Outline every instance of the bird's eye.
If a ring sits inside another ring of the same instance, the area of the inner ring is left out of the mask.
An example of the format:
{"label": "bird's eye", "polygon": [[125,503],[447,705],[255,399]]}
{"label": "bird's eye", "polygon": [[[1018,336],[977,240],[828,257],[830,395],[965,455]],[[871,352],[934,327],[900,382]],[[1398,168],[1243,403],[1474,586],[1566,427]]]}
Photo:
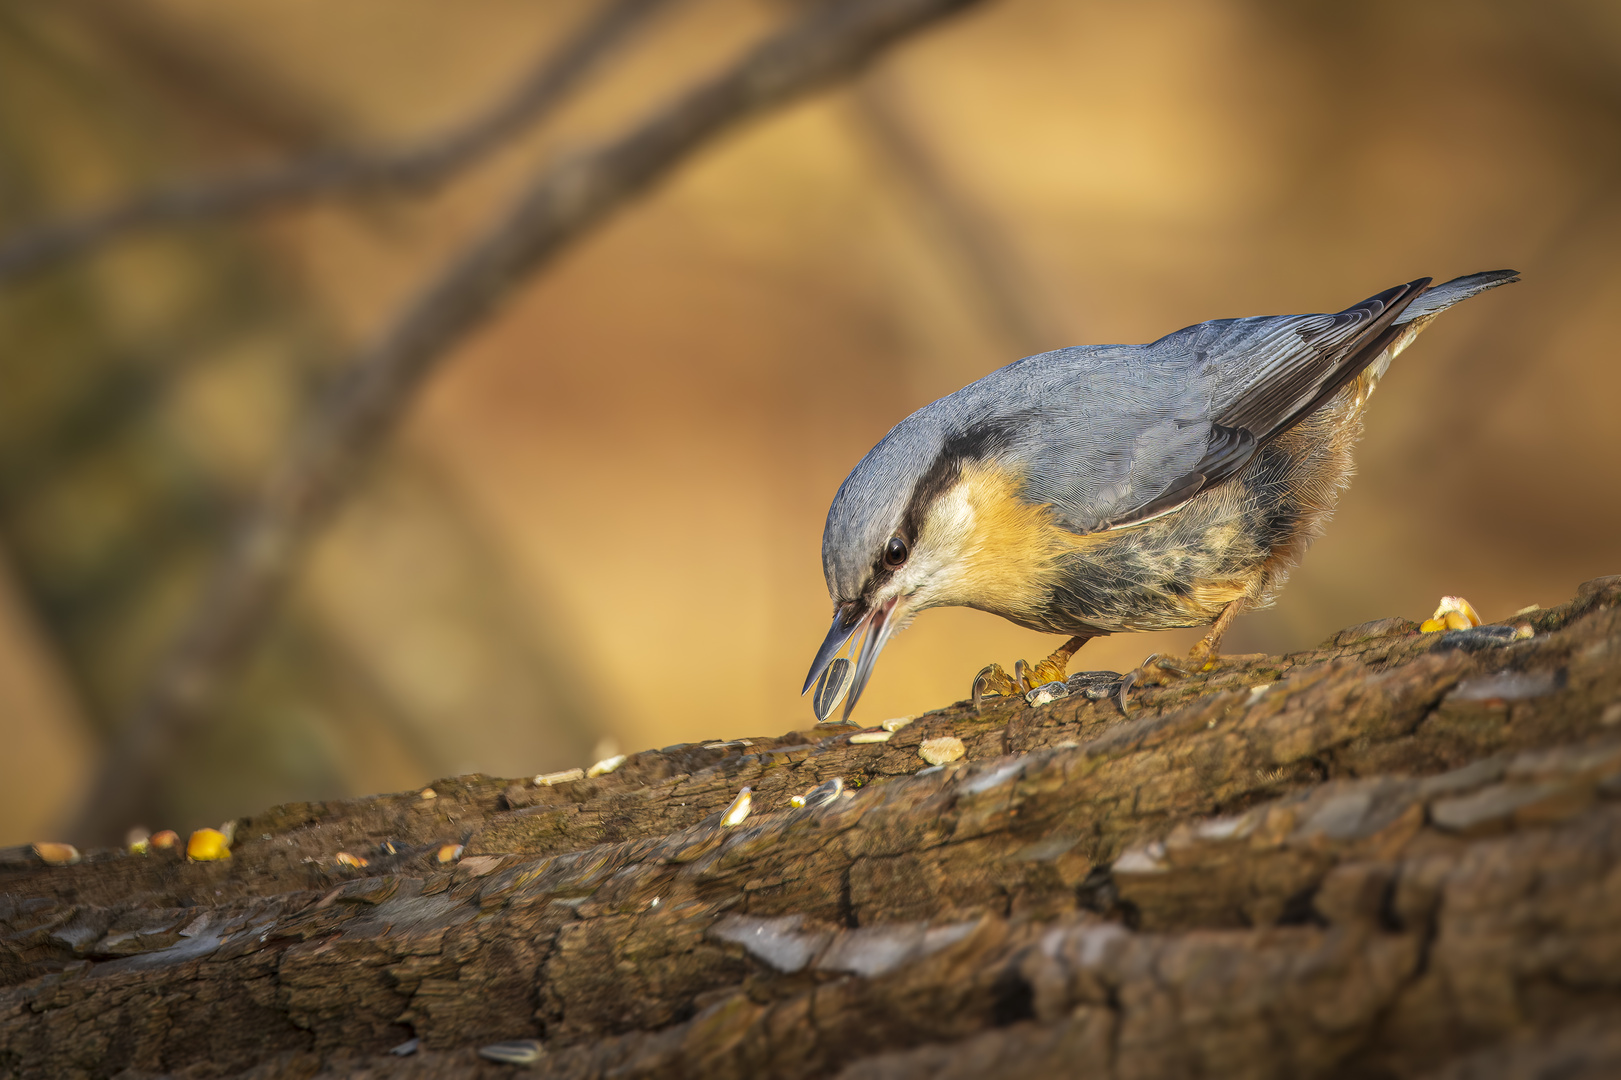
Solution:
{"label": "bird's eye", "polygon": [[909,550],[905,541],[898,537],[891,537],[888,541],[884,553],[884,563],[890,567],[898,567],[904,564],[908,558]]}

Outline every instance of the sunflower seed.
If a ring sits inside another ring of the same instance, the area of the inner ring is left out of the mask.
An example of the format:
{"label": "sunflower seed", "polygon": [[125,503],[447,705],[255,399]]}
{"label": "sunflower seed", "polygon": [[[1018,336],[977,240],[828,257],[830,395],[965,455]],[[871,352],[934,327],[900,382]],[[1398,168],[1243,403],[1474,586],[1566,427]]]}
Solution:
{"label": "sunflower seed", "polygon": [[742,823],[750,813],[751,805],[751,787],[745,786],[724,812],[720,823],[721,827],[733,827]]}
{"label": "sunflower seed", "polygon": [[594,764],[587,769],[585,775],[589,778],[593,778],[613,772],[627,760],[627,755],[618,754],[603,759]]}
{"label": "sunflower seed", "polygon": [[853,666],[847,658],[837,657],[831,661],[814,686],[812,696],[812,707],[818,722],[825,722],[846,694],[852,681]]}
{"label": "sunflower seed", "polygon": [[844,784],[842,778],[835,777],[813,788],[803,796],[805,808],[810,809],[829,804],[839,797],[843,790]]}
{"label": "sunflower seed", "polygon": [[1027,702],[1033,706],[1041,706],[1069,696],[1070,692],[1068,685],[1064,682],[1054,681],[1042,685],[1030,691],[1025,695]]}
{"label": "sunflower seed", "polygon": [[478,1054],[485,1059],[501,1063],[519,1065],[529,1065],[538,1062],[544,1053],[543,1044],[537,1039],[522,1039],[489,1044],[479,1048]]}

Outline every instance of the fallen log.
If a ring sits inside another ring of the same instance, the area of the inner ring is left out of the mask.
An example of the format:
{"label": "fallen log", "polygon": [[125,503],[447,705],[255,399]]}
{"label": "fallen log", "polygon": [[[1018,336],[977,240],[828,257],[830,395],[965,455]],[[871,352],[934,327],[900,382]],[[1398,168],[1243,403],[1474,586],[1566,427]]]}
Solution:
{"label": "fallen log", "polygon": [[[1430,634],[1395,619],[1345,630],[1317,648],[1283,656],[1229,656],[1193,674],[1160,668],[1132,694],[1132,710],[1078,693],[1042,706],[995,698],[980,715],[963,703],[886,730],[825,729],[644,751],[602,775],[518,780],[459,776],[420,792],[282,806],[236,822],[230,859],[188,862],[180,849],[88,852],[76,865],[48,865],[30,848],[0,851],[0,1074],[19,1076],[497,1076],[530,1061],[533,1075],[563,1077],[1188,1077],[1621,1075],[1621,576],[1585,583],[1571,602],[1490,626]],[[752,812],[735,826],[721,820],[745,787]],[[818,806],[793,799],[837,779]]]}

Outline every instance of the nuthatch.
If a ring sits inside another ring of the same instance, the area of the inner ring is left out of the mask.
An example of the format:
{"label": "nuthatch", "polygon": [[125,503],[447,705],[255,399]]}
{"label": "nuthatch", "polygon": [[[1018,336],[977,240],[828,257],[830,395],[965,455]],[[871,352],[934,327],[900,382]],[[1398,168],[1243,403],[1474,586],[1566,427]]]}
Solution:
{"label": "nuthatch", "polygon": [[1192,656],[1208,660],[1239,611],[1267,603],[1328,517],[1350,474],[1365,401],[1391,361],[1438,314],[1463,299],[1519,277],[1507,270],[1472,274],[1431,288],[1428,277],[1392,288],[1339,313],[1215,320],[1188,327],[1150,344],[1070,347],[1021,359],[911,414],[863,458],[840,487],[827,514],[822,564],[836,611],[805,683],[808,691],[847,643],[864,630],[844,717],[852,711],[888,638],[926,608],[956,605],[986,610],[1028,628],[1072,637],[1038,666],[1015,665],[1015,678],[991,664],[974,679],[973,697],[1021,692],[1064,678],[1069,658],[1090,638],[1116,632],[1214,625]]}

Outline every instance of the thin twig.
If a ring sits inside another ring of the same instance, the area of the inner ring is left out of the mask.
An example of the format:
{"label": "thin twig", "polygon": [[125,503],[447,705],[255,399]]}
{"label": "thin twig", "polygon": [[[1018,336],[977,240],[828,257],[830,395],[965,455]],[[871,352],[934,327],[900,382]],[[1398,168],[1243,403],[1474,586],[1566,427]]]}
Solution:
{"label": "thin twig", "polygon": [[814,10],[616,140],[585,156],[543,172],[481,237],[473,241],[355,361],[290,450],[235,537],[177,645],[141,696],[114,741],[78,822],[77,835],[103,839],[127,827],[178,740],[203,720],[220,688],[258,639],[311,537],[324,524],[397,423],[427,375],[529,277],[573,240],[672,171],[699,149],[742,122],[845,75],[894,42],[978,0],[839,0]]}
{"label": "thin twig", "polygon": [[879,152],[892,175],[904,185],[936,237],[950,250],[976,306],[995,332],[1024,354],[1060,347],[1067,342],[1033,297],[1016,254],[1009,246],[1004,231],[963,188],[916,129],[898,97],[891,77],[878,73],[860,82],[853,96],[856,113],[874,149]]}
{"label": "thin twig", "polygon": [[204,119],[217,132],[226,133],[237,143],[247,142],[296,154],[338,145],[349,122],[340,111],[269,69],[250,51],[234,48],[215,33],[139,0],[63,0],[47,7],[83,22],[118,60],[130,65],[144,84],[152,85],[183,106],[187,115]]}
{"label": "thin twig", "polygon": [[326,198],[388,190],[427,194],[550,112],[606,57],[669,0],[616,0],[602,9],[559,49],[549,53],[513,91],[469,122],[414,145],[386,150],[335,149],[225,177],[208,178],[162,188],[85,216],[22,230],[0,246],[0,281],[65,260],[133,232],[233,214],[281,208]]}

